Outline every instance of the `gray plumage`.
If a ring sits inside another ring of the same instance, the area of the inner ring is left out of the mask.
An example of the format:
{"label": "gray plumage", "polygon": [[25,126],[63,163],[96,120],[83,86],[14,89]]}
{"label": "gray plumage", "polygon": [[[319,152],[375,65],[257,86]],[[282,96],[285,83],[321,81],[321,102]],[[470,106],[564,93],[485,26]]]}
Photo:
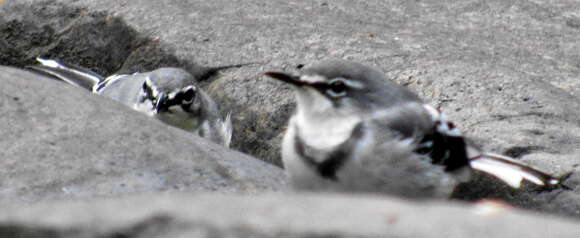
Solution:
{"label": "gray plumage", "polygon": [[519,187],[523,179],[541,185],[554,185],[559,183],[558,179],[502,156],[482,152],[476,147],[467,143],[452,123],[447,121],[443,114],[422,102],[417,96],[405,88],[384,78],[383,74],[369,67],[357,63],[340,60],[329,60],[304,69],[300,73],[266,72],[268,76],[295,86],[297,107],[295,114],[291,117],[282,145],[282,158],[292,185],[298,190],[321,190],[380,193],[414,198],[449,197],[457,184],[469,180],[472,168],[492,174],[514,187]]}
{"label": "gray plumage", "polygon": [[55,60],[37,58],[41,65],[35,65],[28,67],[36,71],[47,74],[74,85],[90,90],[94,93],[110,98],[126,105],[136,110],[158,119],[165,123],[199,135],[229,148],[232,136],[232,127],[230,115],[223,117],[216,103],[202,89],[198,87],[195,78],[190,74],[182,69],[176,68],[160,68],[150,72],[121,75],[113,75],[105,78],[87,69],[78,66],[62,63]]}

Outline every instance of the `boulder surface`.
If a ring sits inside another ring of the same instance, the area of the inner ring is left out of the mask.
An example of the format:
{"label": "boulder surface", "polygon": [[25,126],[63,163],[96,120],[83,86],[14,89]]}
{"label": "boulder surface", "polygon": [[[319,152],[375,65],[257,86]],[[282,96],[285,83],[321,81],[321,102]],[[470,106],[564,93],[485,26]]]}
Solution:
{"label": "boulder surface", "polygon": [[0,216],[0,236],[8,237],[111,238],[115,237],[138,238],[169,238],[186,237],[190,238],[223,237],[274,238],[297,237],[337,237],[460,238],[464,237],[483,238],[494,237],[511,238],[576,237],[580,232],[580,226],[575,222],[551,216],[541,217],[528,212],[496,209],[483,205],[471,206],[437,202],[421,203],[385,198],[325,194],[265,194],[257,196],[231,196],[211,194],[189,195],[154,195],[90,201],[65,201],[47,204],[39,204],[25,208],[5,208]]}
{"label": "boulder surface", "polygon": [[[563,186],[545,189],[532,186],[516,191],[482,175],[460,187],[454,197],[466,200],[498,198],[518,207],[580,219],[580,40],[580,3],[572,1],[467,0],[463,1],[353,1],[345,0],[285,1],[279,0],[213,1],[195,0],[185,1],[47,0],[0,0],[0,64],[19,67],[34,63],[34,57],[44,56],[82,65],[104,75],[150,70],[164,66],[183,67],[194,75],[225,111],[233,112],[235,134],[232,148],[281,167],[279,144],[287,121],[295,106],[291,88],[263,77],[263,71],[291,71],[327,58],[342,58],[373,66],[386,74],[386,78],[407,86],[431,104],[444,110],[464,133],[487,150],[508,155],[564,178]],[[0,160],[0,205],[58,199],[86,199],[103,196],[112,198],[102,203],[113,204],[139,200],[113,199],[131,193],[162,193],[214,191],[219,193],[252,194],[285,188],[282,170],[237,152],[230,151],[152,120],[113,102],[13,68],[2,67],[0,94]],[[505,234],[567,237],[576,231],[571,222],[543,214],[505,215],[471,220],[469,211],[451,204],[395,204],[408,208],[400,213],[418,222],[401,223],[400,237],[427,236],[465,237],[465,232],[501,237]],[[300,227],[293,222],[311,221],[292,211],[308,198],[296,195],[286,199],[276,196],[262,198],[215,195],[187,198],[169,196],[156,201],[181,204],[216,199],[216,204],[232,210],[234,205],[262,214],[261,219],[268,219],[267,212],[257,212],[291,204],[282,224],[264,237],[288,234],[299,236],[368,236],[357,229],[374,231],[371,221],[367,228],[357,216],[340,216],[343,206],[348,213],[380,206],[371,199],[329,198],[342,201],[327,211],[323,197],[306,210],[312,214],[320,214],[325,224],[312,222],[312,226]],[[10,230],[12,224],[35,223],[35,211],[54,206],[74,213],[101,203],[89,199],[77,207],[47,203],[31,209],[11,208],[10,217],[22,216],[23,221],[5,217],[2,223]],[[170,223],[162,216],[152,220],[171,225],[149,226],[146,221],[136,228],[145,230],[141,237],[166,229],[185,229],[187,222]],[[95,226],[112,215],[103,210],[82,226]],[[31,237],[42,237],[45,225],[31,226]],[[329,233],[319,232],[318,227],[334,226],[352,230],[333,230]],[[225,211],[215,213],[225,222],[235,218]],[[216,225],[211,231],[226,237],[231,234]],[[62,227],[76,227],[74,221],[62,219]],[[423,211],[437,211],[438,219],[431,218]],[[246,230],[240,228],[234,236],[244,236]],[[136,208],[127,213],[138,216]],[[241,202],[256,199],[256,204]],[[337,216],[344,220],[328,219]],[[209,223],[195,223],[202,227]]]}
{"label": "boulder surface", "polygon": [[0,82],[0,110],[4,116],[0,117],[1,132],[0,147],[0,204],[26,203],[67,198],[90,198],[100,196],[112,197],[127,194],[149,192],[163,193],[212,191],[247,194],[283,189],[285,180],[282,170],[274,166],[210,142],[187,132],[169,126],[114,101],[36,74],[8,67],[0,67]]}

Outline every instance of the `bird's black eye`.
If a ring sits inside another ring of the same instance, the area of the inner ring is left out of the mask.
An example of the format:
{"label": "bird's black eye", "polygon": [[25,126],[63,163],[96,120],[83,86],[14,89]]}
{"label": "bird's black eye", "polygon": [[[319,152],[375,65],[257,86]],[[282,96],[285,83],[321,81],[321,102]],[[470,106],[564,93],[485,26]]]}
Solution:
{"label": "bird's black eye", "polygon": [[327,91],[326,89],[327,94],[333,97],[341,97],[346,95],[347,93],[347,87],[345,83],[345,79],[343,78],[336,78],[332,80],[328,83]]}
{"label": "bird's black eye", "polygon": [[191,87],[189,87],[183,91],[182,92],[182,100],[183,104],[189,104],[193,103],[194,99],[195,99],[196,93],[195,88]]}
{"label": "bird's black eye", "polygon": [[143,83],[142,87],[145,98],[150,99],[154,99],[153,97],[153,93],[151,88],[146,81],[145,83]]}

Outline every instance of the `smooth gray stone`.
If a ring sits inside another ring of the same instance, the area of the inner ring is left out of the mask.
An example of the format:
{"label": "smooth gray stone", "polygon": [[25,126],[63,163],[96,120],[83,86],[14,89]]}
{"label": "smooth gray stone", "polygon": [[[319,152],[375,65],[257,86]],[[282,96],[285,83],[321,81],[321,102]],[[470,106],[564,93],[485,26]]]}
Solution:
{"label": "smooth gray stone", "polygon": [[576,237],[580,232],[580,225],[575,221],[517,210],[498,210],[482,205],[472,205],[436,202],[419,203],[387,198],[322,194],[291,195],[287,194],[268,194],[253,196],[231,196],[211,194],[191,195],[147,195],[123,198],[85,201],[65,201],[37,204],[26,207],[12,207],[4,209],[0,216],[0,237],[96,238],[101,237],[151,238],[162,237],[166,238],[237,237],[259,238],[266,237],[337,237],[430,238],[486,238],[493,237],[512,238]]}
{"label": "smooth gray stone", "polygon": [[[202,83],[221,106],[234,111],[235,134],[232,147],[280,165],[279,142],[287,120],[293,108],[293,98],[290,88],[262,77],[262,72],[272,70],[292,71],[298,64],[310,64],[329,57],[348,59],[376,67],[398,82],[408,86],[428,102],[443,109],[462,131],[488,150],[513,156],[539,168],[559,175],[574,172],[564,183],[569,189],[542,190],[532,187],[518,193],[489,179],[478,179],[463,190],[459,197],[470,199],[497,197],[520,206],[580,217],[580,193],[578,172],[580,163],[580,82],[580,45],[579,2],[559,0],[555,1],[478,0],[454,1],[385,1],[381,0],[355,1],[316,1],[248,0],[239,2],[194,0],[184,1],[148,1],[86,0],[72,1],[5,0],[0,7],[0,64],[25,65],[41,54],[58,56],[102,69],[100,73],[126,72],[146,66],[175,66],[184,63],[214,66],[253,62],[262,64],[226,70]],[[135,48],[141,38],[151,39],[156,44]]]}
{"label": "smooth gray stone", "polygon": [[8,67],[0,67],[0,128],[0,205],[18,202],[34,202],[51,199],[109,196],[134,193],[153,192],[167,193],[188,191],[192,192],[211,191],[249,194],[284,189],[285,179],[281,169],[243,154],[230,150],[184,131],[166,125],[107,98],[92,94],[72,86],[28,72]]}

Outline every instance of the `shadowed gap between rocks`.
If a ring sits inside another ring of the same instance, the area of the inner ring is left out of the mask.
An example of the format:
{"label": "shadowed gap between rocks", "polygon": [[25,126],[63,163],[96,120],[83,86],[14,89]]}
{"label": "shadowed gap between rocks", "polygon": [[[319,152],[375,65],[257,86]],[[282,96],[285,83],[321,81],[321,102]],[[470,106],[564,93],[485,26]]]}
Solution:
{"label": "shadowed gap between rocks", "polygon": [[[215,70],[180,60],[172,54],[171,49],[162,45],[156,37],[139,33],[120,18],[101,11],[90,11],[86,9],[73,7],[50,1],[36,3],[33,7],[23,5],[21,10],[0,17],[0,64],[22,68],[28,65],[36,63],[35,59],[39,57],[52,58],[82,66],[92,70],[99,74],[106,76],[116,73],[126,73],[150,71],[160,67],[179,67],[184,68],[198,78],[206,79],[216,72]],[[19,5],[13,8],[19,9]]]}
{"label": "shadowed gap between rocks", "polygon": [[[82,8],[68,6],[54,1],[41,1],[33,6],[13,4],[11,13],[0,16],[0,65],[12,66],[22,68],[28,65],[36,64],[36,57],[52,58],[82,66],[104,76],[115,74],[129,74],[135,72],[146,72],[162,67],[177,67],[184,68],[198,79],[202,87],[207,87],[220,70],[248,65],[259,64],[255,62],[249,63],[242,63],[237,65],[204,67],[193,62],[179,59],[173,53],[171,47],[163,44],[157,36],[153,36],[138,32],[130,26],[121,18],[104,11],[92,11]],[[263,158],[256,147],[260,147],[260,139],[247,142],[238,140],[233,144],[235,149]]]}

